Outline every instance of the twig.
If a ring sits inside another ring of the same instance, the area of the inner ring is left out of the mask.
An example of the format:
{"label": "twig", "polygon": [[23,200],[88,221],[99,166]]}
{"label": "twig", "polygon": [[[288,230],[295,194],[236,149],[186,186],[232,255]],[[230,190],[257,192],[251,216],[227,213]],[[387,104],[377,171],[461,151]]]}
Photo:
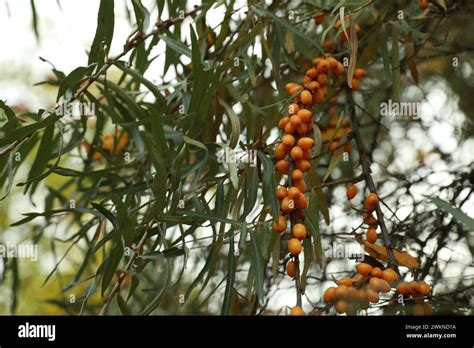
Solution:
{"label": "twig", "polygon": [[[352,91],[347,85],[346,92],[349,109],[350,118],[354,136],[358,150],[362,169],[365,180],[370,191],[376,193],[376,187],[371,174],[370,161],[365,151],[364,145],[362,141],[362,137],[359,130],[356,116],[354,99],[353,98]],[[379,203],[376,203],[375,209],[377,216],[378,222],[380,226],[385,245],[387,249],[388,261],[388,266],[398,271],[398,265],[393,253],[393,249],[391,243],[388,231],[384,220],[384,216]]]}

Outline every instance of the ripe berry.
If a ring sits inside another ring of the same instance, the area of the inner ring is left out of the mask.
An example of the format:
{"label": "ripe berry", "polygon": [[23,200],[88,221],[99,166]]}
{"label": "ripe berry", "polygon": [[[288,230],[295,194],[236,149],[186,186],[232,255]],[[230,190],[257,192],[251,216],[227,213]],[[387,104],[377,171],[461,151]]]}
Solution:
{"label": "ripe berry", "polygon": [[418,281],[417,288],[418,292],[425,296],[430,294],[431,290],[429,286],[426,282],[422,281],[420,281],[419,283]]}
{"label": "ripe berry", "polygon": [[296,128],[298,126],[302,124],[302,122],[301,117],[296,114],[297,115],[292,115],[289,120],[289,123],[290,121],[292,125]]}
{"label": "ripe berry", "polygon": [[291,308],[290,315],[293,316],[305,316],[306,314],[300,306],[295,306]]}
{"label": "ripe berry", "polygon": [[310,91],[306,90],[304,90],[300,95],[301,102],[305,105],[311,105],[312,103],[312,96]]}
{"label": "ripe berry", "polygon": [[379,300],[379,296],[377,292],[372,289],[367,289],[366,292],[366,296],[367,300],[371,302],[372,303],[377,303]]}
{"label": "ripe berry", "polygon": [[309,161],[302,159],[295,161],[295,167],[303,172],[304,172],[308,171],[311,167],[311,163]]}
{"label": "ripe berry", "polygon": [[332,152],[336,151],[339,147],[339,142],[336,140],[335,140],[331,142],[330,147],[330,151]]}
{"label": "ripe berry", "polygon": [[366,263],[361,263],[356,266],[356,268],[357,272],[364,276],[365,276],[369,275],[372,269],[372,266]]}
{"label": "ripe berry", "polygon": [[307,196],[302,195],[301,194],[297,200],[295,200],[295,204],[297,208],[302,209],[306,209],[308,205],[308,203],[306,197]]}
{"label": "ripe berry", "polygon": [[330,287],[324,292],[323,296],[323,300],[327,303],[331,302],[337,299],[336,290],[336,288],[334,287]]}
{"label": "ripe berry", "polygon": [[347,277],[345,277],[341,278],[338,282],[338,285],[345,285],[349,287],[351,287],[353,283],[352,279]]}
{"label": "ripe berry", "polygon": [[281,119],[280,120],[278,124],[278,127],[281,129],[285,129],[286,124],[287,124],[290,118],[287,116],[286,116]]}
{"label": "ripe berry", "polygon": [[427,0],[419,0],[419,8],[423,10],[427,9],[429,5],[429,1]]}
{"label": "ripe berry", "polygon": [[285,174],[287,174],[289,170],[289,163],[288,161],[283,159],[283,160],[278,161],[275,165],[275,170],[278,172]]}
{"label": "ripe berry", "polygon": [[390,268],[386,268],[382,273],[382,278],[388,282],[391,283],[396,282],[394,281],[398,280],[398,276],[396,272],[392,269]]}
{"label": "ripe berry", "polygon": [[374,267],[371,272],[371,276],[374,277],[380,278],[382,275],[382,270],[378,267]]}
{"label": "ripe berry", "polygon": [[299,181],[303,179],[303,174],[301,170],[297,169],[292,172],[292,180],[295,181]]}
{"label": "ripe berry", "polygon": [[365,70],[361,68],[357,68],[354,72],[354,77],[358,79],[364,78],[366,75],[366,74]]}
{"label": "ripe berry", "polygon": [[281,202],[281,210],[285,213],[290,213],[294,210],[295,206],[295,202],[287,197],[285,197]]}
{"label": "ripe berry", "polygon": [[357,192],[357,188],[354,184],[350,184],[349,186],[348,184],[346,191],[346,195],[348,199],[349,200],[353,199],[356,196]]}
{"label": "ripe berry", "polygon": [[287,156],[289,152],[287,147],[281,143],[275,147],[274,155],[276,160],[281,160],[285,158],[285,156]]}
{"label": "ripe berry", "polygon": [[376,193],[372,192],[367,196],[367,197],[364,203],[364,206],[367,211],[372,212],[375,208],[378,203],[378,197]]}
{"label": "ripe berry", "polygon": [[293,160],[297,161],[303,159],[303,150],[298,146],[294,146],[291,151],[290,155]]}
{"label": "ripe berry", "polygon": [[335,308],[337,312],[337,313],[341,314],[347,312],[348,308],[348,303],[346,301],[342,300],[336,302]]}
{"label": "ripe berry", "polygon": [[299,189],[295,187],[291,187],[288,191],[288,197],[291,199],[296,200],[300,197],[301,193]]}
{"label": "ripe berry", "polygon": [[319,11],[315,13],[314,20],[316,25],[318,25],[322,23],[324,21],[325,17],[325,13],[323,11]]}
{"label": "ripe berry", "polygon": [[371,227],[371,228],[368,229],[366,233],[366,240],[370,243],[374,243],[376,242],[378,238],[378,233],[377,235],[376,229]]}
{"label": "ripe berry", "polygon": [[356,78],[353,78],[352,83],[352,90],[355,91],[359,90],[360,88],[360,80]]}
{"label": "ripe berry", "polygon": [[272,229],[277,232],[280,233],[284,232],[286,230],[287,226],[287,222],[286,218],[282,215],[279,215],[278,219],[278,223],[272,222]]}
{"label": "ripe berry", "polygon": [[288,241],[288,249],[291,255],[295,256],[300,254],[302,250],[302,246],[301,241],[295,238],[293,238]]}
{"label": "ripe berry", "polygon": [[305,193],[307,190],[307,186],[304,180],[302,179],[298,181],[296,181],[292,184],[300,190],[300,192]]}
{"label": "ripe berry", "polygon": [[289,261],[287,264],[286,270],[288,275],[289,276],[293,278],[296,276],[296,263],[293,261]]}
{"label": "ripe berry", "polygon": [[306,228],[303,224],[299,223],[298,223],[294,225],[292,230],[293,234],[294,237],[299,240],[302,240],[306,238],[308,233]]}
{"label": "ripe berry", "polygon": [[288,192],[286,188],[284,187],[279,187],[276,192],[276,196],[279,201],[280,201],[288,195]]}
{"label": "ripe berry", "polygon": [[302,148],[303,150],[307,150],[311,149],[314,145],[315,143],[313,139],[309,137],[303,137],[298,140],[298,146]]}
{"label": "ripe berry", "polygon": [[408,295],[410,292],[410,287],[408,283],[403,281],[399,283],[396,288],[396,292],[403,295]]}
{"label": "ripe berry", "polygon": [[289,134],[285,134],[282,138],[282,144],[283,144],[288,147],[293,147],[295,143],[295,139],[293,135]]}
{"label": "ripe berry", "polygon": [[365,223],[370,226],[373,227],[377,226],[377,220],[372,214],[368,212],[364,212],[363,220],[364,222]]}
{"label": "ripe berry", "polygon": [[298,112],[298,116],[300,116],[301,120],[306,123],[311,122],[312,118],[312,112],[310,110],[306,109],[302,109]]}
{"label": "ripe berry", "polygon": [[336,289],[336,298],[340,300],[340,299],[344,299],[347,298],[348,294],[348,286],[344,285],[339,285]]}

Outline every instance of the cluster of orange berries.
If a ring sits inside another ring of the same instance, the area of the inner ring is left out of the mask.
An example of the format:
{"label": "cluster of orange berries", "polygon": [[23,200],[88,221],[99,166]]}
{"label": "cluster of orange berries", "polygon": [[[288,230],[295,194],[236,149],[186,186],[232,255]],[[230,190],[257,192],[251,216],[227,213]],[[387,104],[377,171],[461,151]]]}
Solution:
{"label": "cluster of orange berries", "polygon": [[398,280],[398,276],[394,270],[390,268],[382,269],[378,267],[373,267],[366,263],[361,263],[356,266],[357,273],[352,278],[346,277],[339,279],[337,287],[330,287],[324,292],[323,299],[326,303],[334,304],[336,311],[340,314],[344,313],[355,314],[358,309],[367,309],[370,303],[375,303],[379,302],[379,293],[388,293],[391,289],[391,284]]}
{"label": "cluster of orange berries", "polygon": [[[377,227],[378,223],[377,219],[373,216],[373,212],[379,202],[377,194],[372,191],[366,198],[364,202],[364,206],[365,210],[364,212],[363,219],[364,223],[368,225],[368,228],[366,232],[366,240],[370,243],[374,243],[378,240]],[[349,184],[346,189],[346,195],[348,200],[352,200],[356,196],[358,191],[356,186],[353,184]]]}
{"label": "cluster of orange berries", "polygon": [[396,290],[397,294],[402,295],[406,298],[410,298],[416,302],[410,306],[413,315],[420,316],[428,316],[433,314],[432,305],[428,302],[425,301],[425,296],[428,296],[431,292],[431,288],[426,282],[422,281],[417,281],[405,282],[403,281],[397,284]]}
{"label": "cluster of orange berries", "polygon": [[[275,167],[276,171],[287,176],[286,184],[277,188],[276,196],[280,203],[280,212],[277,223],[273,222],[272,229],[281,234],[287,230],[288,220],[288,215],[291,216],[292,225],[291,230],[292,236],[288,241],[288,249],[292,259],[287,263],[286,270],[287,274],[293,278],[297,275],[297,263],[296,259],[302,250],[302,241],[308,237],[308,231],[304,223],[304,210],[309,205],[305,194],[307,187],[303,174],[311,168],[312,152],[315,142],[309,133],[313,128],[313,113],[312,109],[314,105],[324,103],[328,92],[327,87],[330,75],[341,75],[345,72],[343,64],[328,53],[313,60],[313,66],[307,71],[302,84],[289,83],[285,86],[286,92],[292,96],[293,102],[289,107],[289,115],[285,116],[279,121],[278,126],[283,132],[280,142],[276,145],[274,155],[276,162]],[[291,315],[304,315],[304,311],[298,305],[291,309]]]}

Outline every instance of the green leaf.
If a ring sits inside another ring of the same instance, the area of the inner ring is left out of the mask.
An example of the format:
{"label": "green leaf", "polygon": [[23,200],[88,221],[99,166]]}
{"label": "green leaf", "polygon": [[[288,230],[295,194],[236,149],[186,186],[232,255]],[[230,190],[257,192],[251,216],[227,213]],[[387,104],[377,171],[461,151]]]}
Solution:
{"label": "green leaf", "polygon": [[38,18],[35,4],[35,0],[30,0],[31,7],[32,13],[32,24],[33,30],[37,39],[39,39],[38,20]]}
{"label": "green leaf", "polygon": [[458,221],[463,223],[467,227],[469,231],[474,231],[474,219],[469,216],[458,208],[452,205],[448,202],[433,196],[423,195],[437,205],[440,208],[444,210],[450,214]]}
{"label": "green leaf", "polygon": [[101,295],[104,296],[105,292],[110,284],[121,261],[122,257],[124,253],[124,246],[120,235],[116,235],[114,239],[114,245],[111,250],[109,255],[104,262],[103,275],[102,280]]}
{"label": "green leaf", "polygon": [[58,101],[68,90],[72,93],[74,93],[78,87],[79,82],[86,76],[89,76],[92,72],[96,64],[92,64],[86,67],[79,67],[75,69],[68,75],[64,79],[61,83],[59,87],[56,101]]}
{"label": "green leaf", "polygon": [[227,279],[222,308],[222,315],[226,315],[230,314],[230,310],[232,301],[233,288],[234,286],[236,267],[236,261],[234,239],[233,229],[231,228],[229,232],[231,236],[229,240],[229,246],[227,267]]}
{"label": "green leaf", "polygon": [[262,162],[263,166],[263,193],[265,204],[271,208],[273,219],[273,221],[277,223],[278,221],[279,210],[280,210],[278,201],[276,197],[276,185],[274,175],[274,167],[272,162],[268,156],[260,150],[258,150],[258,156]]}
{"label": "green leaf", "polygon": [[91,202],[91,205],[97,210],[106,218],[112,223],[115,229],[119,229],[119,223],[115,215],[113,214],[105,208],[100,205],[93,202]]}
{"label": "green leaf", "polygon": [[[53,142],[55,125],[52,124],[46,127],[34,161],[31,167],[28,177],[28,181],[41,175],[47,164],[51,154],[53,150]],[[36,184],[32,188],[31,194],[35,192]],[[25,189],[25,193],[29,190],[30,185],[27,185]]]}
{"label": "green leaf", "polygon": [[105,44],[106,48],[106,52],[110,49],[113,36],[114,28],[114,21],[115,17],[114,12],[114,0],[101,0],[97,20],[97,27],[95,35],[89,54],[89,59],[88,64],[97,63],[100,68],[104,62],[99,60],[101,47]]}
{"label": "green leaf", "polygon": [[175,39],[170,36],[165,35],[161,35],[160,38],[166,42],[168,48],[169,47],[178,53],[187,57],[192,58],[192,50],[187,46],[181,42]]}
{"label": "green leaf", "polygon": [[119,292],[117,295],[117,303],[120,310],[123,315],[128,315],[126,316],[132,315],[132,313],[129,307],[126,302],[120,294]]}
{"label": "green leaf", "polygon": [[141,32],[144,32],[147,28],[149,24],[149,19],[150,15],[148,11],[143,5],[140,0],[132,0],[132,3],[137,24],[138,27]]}
{"label": "green leaf", "polygon": [[343,157],[343,153],[342,148],[339,148],[332,156],[326,172],[323,178],[323,182],[325,182],[327,180],[334,170],[338,165],[342,159]]}
{"label": "green leaf", "polygon": [[223,100],[219,98],[219,103],[223,106],[226,111],[228,118],[229,116],[231,127],[231,134],[229,138],[229,142],[228,146],[233,149],[234,149],[238,142],[241,133],[241,129],[240,122],[238,117],[230,106]]}
{"label": "green leaf", "polygon": [[4,138],[0,138],[0,148],[4,146],[12,143],[16,141],[19,141],[26,138],[30,136],[37,131],[50,125],[57,121],[60,117],[56,115],[52,115],[43,119],[42,121],[30,124],[13,130],[5,134]]}
{"label": "green leaf", "polygon": [[256,230],[255,230],[250,233],[251,238],[252,252],[252,264],[255,269],[256,283],[256,289],[260,304],[263,303],[264,297],[264,272],[265,272],[263,263],[261,250],[259,245],[255,234]]}
{"label": "green leaf", "polygon": [[274,243],[271,256],[272,258],[272,272],[273,280],[275,281],[278,274],[278,270],[280,261],[280,253],[281,239],[281,235],[277,233],[275,233],[276,239],[275,243]]}

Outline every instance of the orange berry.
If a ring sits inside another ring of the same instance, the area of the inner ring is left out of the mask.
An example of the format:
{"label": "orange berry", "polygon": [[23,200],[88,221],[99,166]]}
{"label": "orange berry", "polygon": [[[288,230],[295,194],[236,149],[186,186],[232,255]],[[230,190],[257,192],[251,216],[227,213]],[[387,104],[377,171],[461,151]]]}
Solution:
{"label": "orange berry", "polygon": [[356,274],[352,277],[352,281],[355,282],[359,282],[365,277],[362,274],[358,273]]}
{"label": "orange berry", "polygon": [[276,196],[279,201],[280,201],[284,198],[288,196],[288,192],[286,188],[284,187],[279,187],[276,192]]}
{"label": "orange berry", "polygon": [[309,91],[313,92],[317,89],[321,87],[320,86],[318,82],[316,81],[311,81],[309,82],[305,85],[306,89],[311,90]]}
{"label": "orange berry", "polygon": [[313,147],[315,143],[313,139],[309,137],[303,137],[298,140],[298,143],[297,143],[300,148],[304,150],[308,150],[312,148]]}
{"label": "orange berry", "polygon": [[294,225],[292,230],[293,234],[293,235],[296,239],[301,240],[305,239],[307,236],[308,232],[306,228],[303,224],[299,223],[298,223]]}
{"label": "orange berry", "polygon": [[318,89],[314,91],[313,96],[313,103],[318,104],[322,104],[324,101],[324,91],[322,89]]}
{"label": "orange berry", "polygon": [[[335,104],[337,103],[337,99],[338,99],[337,95],[335,95],[329,99],[329,101],[331,104]],[[336,60],[336,64],[337,66],[337,62]]]}
{"label": "orange berry", "polygon": [[290,312],[290,316],[305,316],[306,314],[300,306],[295,306],[293,307],[292,307]]}
{"label": "orange berry", "polygon": [[331,142],[330,147],[330,151],[333,152],[337,150],[338,150],[339,146],[339,142],[336,140],[335,140]]}
{"label": "orange berry", "polygon": [[275,148],[274,155],[276,160],[281,160],[285,158],[285,157],[288,153],[288,148],[287,148],[281,143],[279,143]]}
{"label": "orange berry", "polygon": [[353,78],[352,83],[352,87],[351,87],[353,91],[356,91],[360,89],[360,80],[356,78]]}
{"label": "orange berry", "polygon": [[338,61],[337,66],[334,70],[334,72],[338,75],[339,75],[343,74],[345,69],[344,68],[343,64],[340,61],[339,63]]}
{"label": "orange berry", "polygon": [[352,147],[350,143],[349,142],[345,144],[343,150],[346,153],[351,153],[352,151]]}
{"label": "orange berry", "polygon": [[329,63],[326,59],[322,59],[318,64],[317,66],[317,70],[319,74],[328,72],[329,67]]}
{"label": "orange berry", "polygon": [[287,264],[286,270],[288,275],[289,276],[293,278],[296,276],[296,263],[293,261],[289,261]]}
{"label": "orange berry", "polygon": [[366,233],[366,240],[370,243],[374,243],[376,242],[378,238],[378,233],[377,235],[376,229],[371,227],[371,228],[368,229]]}
{"label": "orange berry", "polygon": [[354,77],[358,79],[364,78],[366,75],[366,74],[365,70],[361,68],[357,68],[354,72]]}
{"label": "orange berry", "polygon": [[345,285],[349,287],[351,287],[353,283],[352,279],[347,277],[344,277],[340,279],[337,283],[339,285]]}
{"label": "orange berry", "polygon": [[317,80],[317,82],[321,85],[319,86],[323,86],[327,85],[328,79],[327,80],[327,75],[325,74],[319,74]]}
{"label": "orange berry", "polygon": [[403,295],[408,295],[410,292],[410,287],[409,283],[403,281],[399,283],[396,288],[396,292]]}
{"label": "orange berry", "polygon": [[423,10],[427,9],[429,5],[429,1],[427,0],[419,0],[419,8]]}
{"label": "orange berry", "polygon": [[295,202],[296,207],[302,209],[306,209],[308,205],[308,203],[306,198],[303,194],[299,196],[299,197]]}
{"label": "orange berry", "polygon": [[297,169],[292,172],[292,180],[295,181],[299,181],[303,179],[303,174],[301,170]]}
{"label": "orange berry", "polygon": [[431,290],[429,286],[426,282],[422,281],[420,281],[419,283],[418,281],[417,288],[418,292],[425,296],[430,294]]}
{"label": "orange berry", "polygon": [[294,182],[293,181],[293,185],[301,191],[299,192],[305,193],[307,190],[307,186],[304,180],[302,179]]}
{"label": "orange berry", "polygon": [[363,219],[364,223],[365,223],[370,226],[373,227],[377,226],[377,219],[371,214],[373,213],[365,212],[364,213]]}
{"label": "orange berry", "polygon": [[329,57],[326,59],[329,65],[329,69],[332,70],[336,69],[337,67],[337,63],[338,63],[337,59],[336,59],[333,57]]}
{"label": "orange berry", "polygon": [[272,222],[272,229],[277,232],[280,233],[284,232],[286,230],[287,226],[287,221],[284,215],[279,215],[278,219],[278,223]]}
{"label": "orange berry", "polygon": [[300,197],[301,193],[299,189],[295,187],[291,187],[288,191],[288,197],[291,199],[296,200]]}
{"label": "orange berry", "polygon": [[311,122],[312,118],[312,113],[310,110],[306,109],[301,109],[298,113],[297,115],[299,116],[302,121],[302,122],[306,123]]}
{"label": "orange berry", "polygon": [[295,206],[295,202],[287,197],[284,197],[281,202],[281,210],[285,213],[290,213],[294,210]]}
{"label": "orange berry", "polygon": [[316,12],[316,13],[314,17],[315,24],[318,25],[322,23],[324,21],[325,17],[325,13],[323,11],[320,11]]}
{"label": "orange berry", "polygon": [[357,272],[364,276],[365,276],[369,275],[372,269],[372,266],[366,263],[361,263],[356,266],[356,268]]}
{"label": "orange berry", "polygon": [[293,147],[295,143],[295,139],[293,135],[289,134],[284,134],[282,138],[282,144],[283,144],[288,147]]}
{"label": "orange berry", "polygon": [[303,123],[303,124],[298,125],[296,128],[297,133],[301,136],[307,133],[308,129],[307,125]]}
{"label": "orange berry", "polygon": [[324,292],[323,297],[324,302],[328,303],[333,301],[336,300],[337,296],[336,295],[336,288],[334,287],[330,287]]}
{"label": "orange berry", "polygon": [[374,277],[380,278],[382,275],[382,270],[378,267],[374,267],[371,272],[371,276]]}
{"label": "orange berry", "polygon": [[302,250],[302,246],[301,241],[295,238],[293,238],[288,241],[288,249],[291,255],[295,256],[300,254]]}
{"label": "orange berry", "polygon": [[307,160],[302,159],[295,161],[295,167],[303,172],[304,172],[308,171],[311,167],[311,163]]}
{"label": "orange berry", "polygon": [[296,160],[301,160],[303,157],[303,150],[298,146],[294,146],[291,151],[290,155],[293,160],[298,161]]}
{"label": "orange berry", "polygon": [[296,115],[292,115],[289,120],[294,127],[296,128],[298,126],[302,124],[302,120],[300,116],[299,117],[297,113]]}
{"label": "orange berry", "polygon": [[297,94],[304,89],[303,88],[301,85],[296,85],[294,86],[290,89],[289,93],[291,96],[295,96]]}
{"label": "orange berry", "polygon": [[306,90],[304,90],[300,95],[301,102],[305,105],[311,105],[312,103],[312,96],[310,91]]}
{"label": "orange berry", "polygon": [[297,114],[300,110],[300,106],[296,103],[292,103],[291,105],[290,103],[288,110],[290,115]]}
{"label": "orange berry", "polygon": [[290,94],[291,89],[296,86],[298,85],[295,83],[289,82],[291,83],[287,83],[285,86],[285,88],[286,92]]}
{"label": "orange berry", "polygon": [[286,116],[281,119],[280,120],[278,124],[278,127],[281,129],[285,129],[286,124],[289,122],[290,118],[287,116]]}
{"label": "orange berry", "polygon": [[289,163],[287,160],[281,159],[283,160],[279,160],[275,165],[275,169],[276,171],[284,174],[288,174],[290,164]]}
{"label": "orange berry", "polygon": [[288,122],[285,127],[284,132],[288,134],[293,134],[295,131],[295,127],[290,123],[292,122]]}
{"label": "orange berry", "polygon": [[318,57],[314,59],[313,60],[312,62],[314,67],[318,67],[319,63],[324,59],[320,57]]}
{"label": "orange berry", "polygon": [[303,158],[306,160],[310,161],[312,159],[312,155],[310,150],[303,150]]}
{"label": "orange berry", "polygon": [[388,282],[391,283],[396,282],[394,281],[398,280],[398,276],[396,272],[392,269],[390,268],[386,268],[388,269],[383,270],[382,274],[382,278]]}
{"label": "orange berry", "polygon": [[373,303],[377,303],[379,300],[379,296],[377,292],[372,289],[367,289],[366,292],[366,297],[369,302]]}
{"label": "orange berry", "polygon": [[357,188],[354,184],[350,184],[349,186],[348,184],[346,191],[346,195],[348,199],[349,200],[353,199],[356,196],[357,192]]}
{"label": "orange berry", "polygon": [[339,299],[343,299],[347,298],[348,294],[348,286],[346,285],[339,285],[336,289],[336,298]]}
{"label": "orange berry", "polygon": [[346,301],[342,300],[336,302],[335,308],[337,312],[337,313],[341,314],[347,312],[348,308],[348,303]]}
{"label": "orange berry", "polygon": [[312,80],[312,78],[310,76],[306,75],[305,75],[303,79],[303,82],[305,85],[311,82]]}
{"label": "orange berry", "polygon": [[379,201],[378,198],[377,194],[371,192],[367,197],[364,203],[364,206],[366,210],[370,212],[374,210]]}
{"label": "orange berry", "polygon": [[313,78],[317,77],[318,73],[317,69],[313,67],[313,68],[308,69],[306,73],[306,76],[311,77],[309,78]]}

